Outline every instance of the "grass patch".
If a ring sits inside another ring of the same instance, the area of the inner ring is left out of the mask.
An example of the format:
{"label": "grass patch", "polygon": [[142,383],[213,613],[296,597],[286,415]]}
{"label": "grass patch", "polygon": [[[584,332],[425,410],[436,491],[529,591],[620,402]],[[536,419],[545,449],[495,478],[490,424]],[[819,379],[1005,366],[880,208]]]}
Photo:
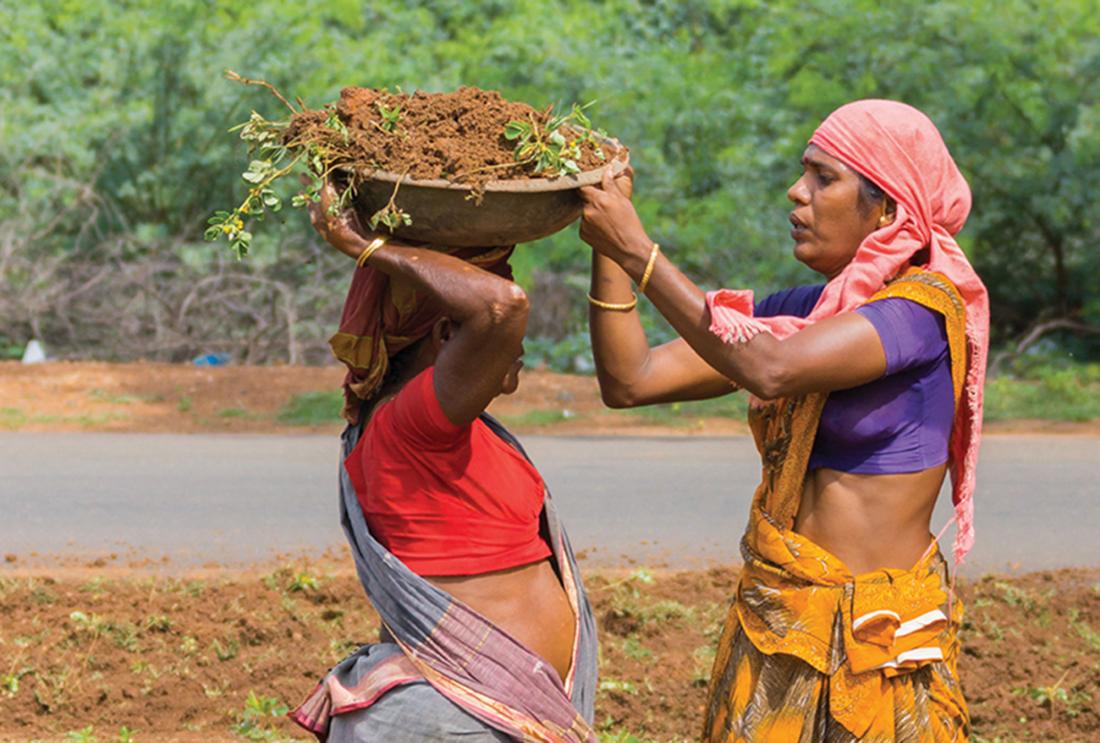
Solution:
{"label": "grass patch", "polygon": [[131,416],[127,413],[121,412],[108,412],[104,413],[91,415],[87,414],[72,416],[42,415],[36,415],[29,419],[31,423],[42,424],[71,424],[83,427],[97,427],[113,421],[126,420]]}
{"label": "grass patch", "polygon": [[1074,607],[1069,613],[1069,624],[1094,652],[1100,654],[1100,632],[1095,631],[1085,622],[1080,619],[1080,611]]}
{"label": "grass patch", "polygon": [[747,417],[748,405],[747,394],[739,393],[710,399],[648,406],[625,411],[627,414],[642,417],[655,423],[673,426],[695,426],[701,418],[730,418],[744,421]]}
{"label": "grass patch", "polygon": [[96,388],[88,391],[88,397],[95,401],[113,404],[119,404],[126,405],[140,400],[141,398],[131,395],[110,393],[104,390]]}
{"label": "grass patch", "polygon": [[217,411],[216,416],[220,418],[231,418],[238,419],[251,417],[251,413],[247,409],[235,407],[225,408]]}
{"label": "grass patch", "polygon": [[576,414],[566,409],[536,409],[512,416],[502,416],[502,421],[508,426],[538,427],[551,425],[575,418]]}
{"label": "grass patch", "polygon": [[635,635],[632,635],[623,641],[622,649],[624,654],[633,659],[638,660],[647,660],[653,656],[653,652],[644,646],[639,638]]}
{"label": "grass patch", "polygon": [[612,730],[601,731],[598,735],[600,743],[655,743],[652,739],[640,737],[629,731],[619,728]]}
{"label": "grass patch", "polygon": [[341,419],[340,415],[344,402],[343,391],[335,390],[333,391],[312,391],[294,395],[278,412],[276,418],[280,424],[295,426],[319,426],[339,423]]}
{"label": "grass patch", "polygon": [[21,409],[12,407],[2,407],[0,410],[0,428],[4,429],[13,430],[20,428],[27,423],[27,416]]}
{"label": "grass patch", "polygon": [[1026,418],[1072,422],[1086,422],[1100,417],[1100,364],[1081,364],[1063,368],[1042,367],[1036,370],[1025,380],[1002,375],[988,380],[985,392],[985,419],[989,421]]}
{"label": "grass patch", "polygon": [[693,664],[692,685],[699,687],[704,687],[708,684],[715,660],[717,649],[716,643],[707,643],[707,644],[699,646],[692,652]]}

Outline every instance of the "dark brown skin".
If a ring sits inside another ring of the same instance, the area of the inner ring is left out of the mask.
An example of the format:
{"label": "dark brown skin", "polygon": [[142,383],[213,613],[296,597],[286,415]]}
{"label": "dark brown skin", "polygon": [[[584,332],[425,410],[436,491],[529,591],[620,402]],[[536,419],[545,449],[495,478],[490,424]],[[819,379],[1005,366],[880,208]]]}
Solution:
{"label": "dark brown skin", "polygon": [[[528,309],[526,294],[516,284],[443,253],[391,239],[368,259],[368,264],[388,274],[415,282],[436,295],[449,314],[435,325],[430,339],[418,348],[416,359],[402,377],[382,390],[374,408],[398,393],[405,383],[429,366],[434,365],[434,386],[445,416],[458,426],[472,423],[497,395],[513,393],[517,388]],[[563,587],[548,559],[531,564],[473,576],[422,576],[489,619],[548,661],[564,680],[570,669],[576,621]],[[328,206],[336,196],[331,187],[323,190],[321,202],[310,206],[312,224],[331,246],[356,259],[377,235],[365,231],[353,211],[330,216]]]}
{"label": "dark brown skin", "polygon": [[[852,388],[876,380],[886,372],[885,353],[872,323],[856,313],[846,313],[818,322],[782,341],[763,332],[744,344],[728,345],[711,333],[704,292],[679,271],[663,253],[659,254],[645,293],[681,337],[651,349],[637,312],[614,312],[590,307],[590,326],[601,394],[611,408],[710,398],[729,393],[735,384],[765,400]],[[824,468],[809,472],[794,529],[841,558],[856,575],[882,567],[911,568],[930,546],[929,526],[932,510],[947,468],[940,466],[922,472],[897,475],[859,475]],[[863,238],[894,219],[887,202],[865,212],[859,209],[859,174],[812,144],[804,150],[802,175],[789,189],[794,257],[831,280],[850,262]],[[580,236],[594,248],[591,296],[606,302],[630,302],[632,283],[640,280],[653,245],[631,203],[633,172],[614,180],[608,174],[600,186],[580,189],[585,205]]]}

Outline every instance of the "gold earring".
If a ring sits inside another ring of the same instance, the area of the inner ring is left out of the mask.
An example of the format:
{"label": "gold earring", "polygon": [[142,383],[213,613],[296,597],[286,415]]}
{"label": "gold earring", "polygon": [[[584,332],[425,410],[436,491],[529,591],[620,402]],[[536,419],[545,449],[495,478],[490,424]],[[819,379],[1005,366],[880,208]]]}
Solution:
{"label": "gold earring", "polygon": [[881,228],[887,225],[891,222],[890,215],[885,213],[880,216],[878,222],[878,226]]}

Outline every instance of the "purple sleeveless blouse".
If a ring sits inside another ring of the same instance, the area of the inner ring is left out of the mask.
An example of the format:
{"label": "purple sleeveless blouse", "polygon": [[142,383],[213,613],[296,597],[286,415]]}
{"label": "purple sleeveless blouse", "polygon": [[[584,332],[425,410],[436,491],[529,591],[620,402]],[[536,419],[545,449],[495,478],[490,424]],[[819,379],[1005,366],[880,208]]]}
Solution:
{"label": "purple sleeveless blouse", "polygon": [[[920,471],[946,462],[954,409],[951,369],[944,319],[940,314],[908,299],[890,298],[871,303],[855,310],[873,324],[884,347],[887,369],[881,379],[850,389],[831,392],[826,403],[809,462],[810,470],[824,467],[852,473],[873,474],[894,474]],[[798,286],[778,292],[756,303],[754,314],[760,317],[782,315],[807,316],[816,303],[825,285]]]}

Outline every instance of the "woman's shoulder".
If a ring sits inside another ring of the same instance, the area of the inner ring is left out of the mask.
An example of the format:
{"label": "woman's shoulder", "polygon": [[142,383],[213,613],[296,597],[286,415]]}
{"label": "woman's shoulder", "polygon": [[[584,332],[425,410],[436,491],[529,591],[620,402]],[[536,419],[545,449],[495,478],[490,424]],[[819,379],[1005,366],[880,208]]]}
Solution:
{"label": "woman's shoulder", "polygon": [[754,305],[754,317],[772,317],[783,315],[806,317],[813,310],[826,284],[813,284],[796,286],[783,289],[768,295]]}
{"label": "woman's shoulder", "polygon": [[944,316],[948,322],[965,320],[966,306],[961,294],[950,279],[943,274],[921,267],[911,267],[889,282],[869,299],[868,304],[889,299],[904,299],[935,311]]}

